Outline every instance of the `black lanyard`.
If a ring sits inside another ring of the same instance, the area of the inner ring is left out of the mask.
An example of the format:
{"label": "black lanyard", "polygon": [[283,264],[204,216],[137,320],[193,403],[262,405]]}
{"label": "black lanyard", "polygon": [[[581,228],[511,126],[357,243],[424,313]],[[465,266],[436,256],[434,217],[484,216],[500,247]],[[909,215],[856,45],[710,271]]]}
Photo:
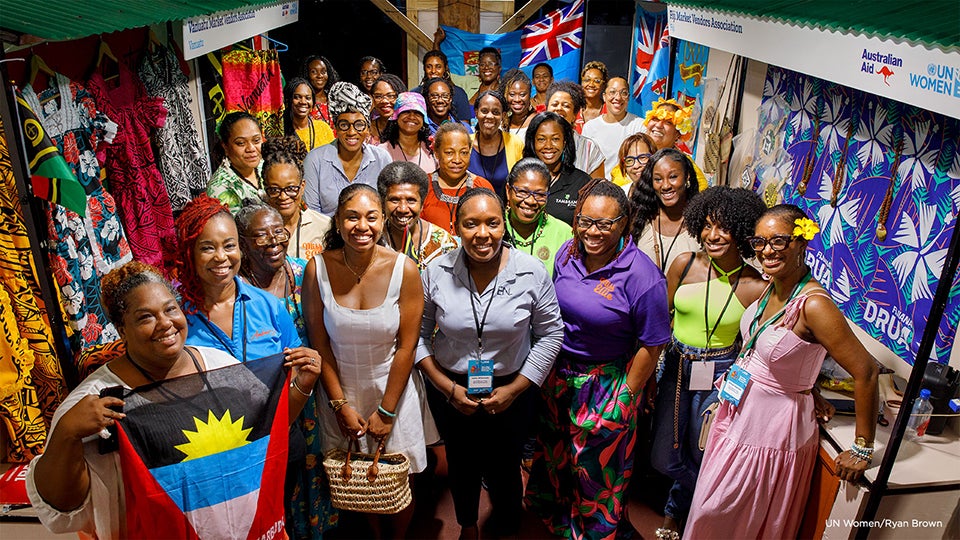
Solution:
{"label": "black lanyard", "polygon": [[[704,307],[704,317],[705,331],[709,331],[706,337],[705,348],[710,348],[710,342],[718,327],[732,299],[736,289],[740,282],[740,278],[744,267],[743,263],[735,270],[730,273],[737,272],[737,279],[736,283],[732,285],[724,305],[711,330],[708,321],[708,303],[710,298],[709,289],[711,271],[713,266],[713,260],[710,258],[708,269]],[[718,267],[718,279],[725,276],[729,280],[730,274],[722,273]]]}
{"label": "black lanyard", "polygon": [[[229,352],[236,357],[236,353],[232,345],[223,339],[217,332],[218,328],[213,325],[209,318],[201,313],[199,313],[200,320],[205,324],[210,332],[225,348]],[[239,290],[236,301],[241,303],[242,319],[242,351],[243,355],[241,361],[245,363],[247,360],[247,343],[246,328],[247,316],[245,304],[239,296]]]}
{"label": "black lanyard", "polygon": [[473,279],[468,270],[468,284],[470,292],[471,309],[475,323],[475,329],[477,334],[478,346],[478,360],[482,360],[483,349],[482,342],[482,337],[486,319],[494,298],[496,295],[499,276],[499,270],[495,278],[491,291],[491,295],[483,314],[482,319],[478,318],[476,303],[474,297]]}

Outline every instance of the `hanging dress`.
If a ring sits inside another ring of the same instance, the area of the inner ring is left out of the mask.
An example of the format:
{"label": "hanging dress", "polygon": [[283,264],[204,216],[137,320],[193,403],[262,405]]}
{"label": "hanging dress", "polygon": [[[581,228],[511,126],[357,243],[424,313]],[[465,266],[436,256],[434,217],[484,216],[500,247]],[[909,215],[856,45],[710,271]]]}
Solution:
{"label": "hanging dress", "polygon": [[[397,254],[385,300],[380,306],[366,310],[352,309],[340,306],[334,297],[322,254],[316,256],[318,285],[323,306],[323,322],[327,331],[336,360],[344,396],[361,417],[366,418],[376,410],[383,397],[395,352],[400,322],[399,302],[405,257]],[[439,438],[433,420],[426,406],[423,383],[418,371],[413,369],[398,403],[391,433],[386,440],[386,452],[403,452],[410,461],[410,473],[422,472],[427,464],[426,445],[434,442]],[[345,448],[348,442],[340,430],[334,412],[328,407],[321,407],[324,452],[334,448]],[[373,453],[378,443],[371,435],[358,440],[362,452]]]}
{"label": "hanging dress", "polygon": [[138,73],[149,96],[163,99],[168,112],[166,122],[155,130],[154,140],[156,145],[158,166],[166,188],[173,212],[179,212],[191,200],[205,191],[211,173],[210,164],[190,109],[191,99],[187,84],[188,79],[181,69],[179,61],[171,48],[155,45],[152,51],[146,53],[138,69]]}
{"label": "hanging dress", "polygon": [[176,250],[175,227],[169,198],[156,164],[150,136],[153,130],[164,125],[167,113],[162,98],[149,98],[142,84],[131,70],[119,63],[119,77],[108,82],[99,72],[94,72],[86,86],[96,101],[99,109],[119,126],[113,142],[98,149],[98,157],[107,170],[107,189],[115,198],[134,258],[154,266],[172,275]]}
{"label": "hanging dress", "polygon": [[95,152],[100,144],[112,142],[118,126],[99,110],[94,99],[84,87],[56,73],[49,88],[39,94],[29,85],[23,89],[23,95],[55,145],[68,163],[87,194],[86,218],[56,204],[47,205],[50,266],[59,287],[67,323],[72,331],[71,346],[74,354],[87,347],[119,340],[119,334],[107,318],[100,303],[100,279],[110,271],[131,260],[132,256],[113,198],[101,185],[101,168]]}

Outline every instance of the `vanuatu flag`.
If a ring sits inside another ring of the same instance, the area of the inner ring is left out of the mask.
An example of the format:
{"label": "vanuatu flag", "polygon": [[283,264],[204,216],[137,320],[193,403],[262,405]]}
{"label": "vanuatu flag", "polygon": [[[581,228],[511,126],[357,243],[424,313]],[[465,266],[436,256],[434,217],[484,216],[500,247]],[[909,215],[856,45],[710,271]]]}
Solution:
{"label": "vanuatu flag", "polygon": [[124,396],[126,418],[119,422],[119,448],[126,508],[126,537],[135,538],[264,539],[285,538],[283,492],[288,449],[288,385],[281,354],[257,360],[143,386]]}
{"label": "vanuatu flag", "polygon": [[81,216],[86,216],[86,192],[57,148],[52,142],[34,112],[23,98],[18,95],[17,101],[23,133],[25,137],[29,170],[32,176],[32,187],[36,196],[68,208]]}

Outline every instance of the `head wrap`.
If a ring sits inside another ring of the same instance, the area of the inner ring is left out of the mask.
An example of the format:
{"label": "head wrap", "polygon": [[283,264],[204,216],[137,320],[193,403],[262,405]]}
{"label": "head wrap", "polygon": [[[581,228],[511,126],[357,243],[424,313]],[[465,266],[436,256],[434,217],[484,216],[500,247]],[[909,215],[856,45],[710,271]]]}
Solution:
{"label": "head wrap", "polygon": [[402,112],[413,111],[418,112],[426,119],[427,115],[425,98],[420,93],[416,92],[404,92],[399,94],[395,103],[394,112],[391,118],[395,120]]}
{"label": "head wrap", "polygon": [[354,84],[347,82],[336,82],[329,90],[327,96],[328,102],[328,106],[333,122],[336,123],[337,119],[341,114],[349,112],[356,112],[368,117],[372,107],[372,101],[371,97],[362,91]]}
{"label": "head wrap", "polygon": [[[672,122],[674,126],[683,138],[690,134],[693,128],[692,121],[692,106],[686,107],[681,106],[676,100],[660,98],[652,104],[651,110],[647,111],[644,121],[644,125],[654,118]],[[675,111],[671,111],[662,107],[665,105],[670,105],[678,109]]]}

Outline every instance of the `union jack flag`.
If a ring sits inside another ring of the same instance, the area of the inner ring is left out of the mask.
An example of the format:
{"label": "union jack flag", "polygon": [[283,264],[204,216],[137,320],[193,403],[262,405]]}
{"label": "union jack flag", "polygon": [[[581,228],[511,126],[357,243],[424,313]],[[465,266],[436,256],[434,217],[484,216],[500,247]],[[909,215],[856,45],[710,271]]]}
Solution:
{"label": "union jack flag", "polygon": [[[654,85],[666,77],[666,72],[656,73],[651,77],[650,70],[657,67],[653,65],[656,54],[662,49],[668,50],[669,40],[666,17],[651,16],[646,13],[638,6],[638,21],[636,27],[636,46],[634,68],[633,98],[639,99],[645,86]],[[662,89],[653,88],[652,91],[657,94],[662,94]]]}
{"label": "union jack flag", "polygon": [[522,56],[519,66],[523,67],[557,58],[567,53],[581,48],[583,35],[585,0],[577,0],[567,7],[550,12],[547,16],[540,20],[524,27],[521,39]]}

